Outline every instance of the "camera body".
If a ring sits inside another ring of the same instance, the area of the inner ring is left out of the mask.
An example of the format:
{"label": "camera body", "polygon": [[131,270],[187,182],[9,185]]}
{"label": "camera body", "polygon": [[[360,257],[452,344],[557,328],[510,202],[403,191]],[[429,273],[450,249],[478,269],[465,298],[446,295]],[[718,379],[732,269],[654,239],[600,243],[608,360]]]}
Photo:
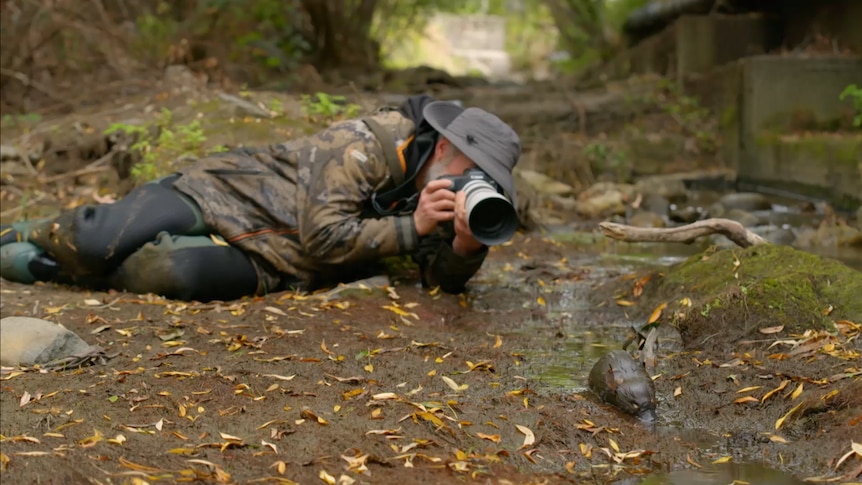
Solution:
{"label": "camera body", "polygon": [[502,193],[498,184],[482,170],[477,168],[471,168],[464,171],[462,175],[455,176],[445,175],[437,178],[452,181],[452,186],[448,189],[454,192],[464,191],[466,195],[466,208],[468,225],[475,239],[481,243],[489,246],[503,243],[511,239],[519,225],[516,209]]}
{"label": "camera body", "polygon": [[455,176],[447,175],[438,177],[439,180],[450,180],[454,184],[448,189],[454,192],[462,191],[468,183],[476,181],[484,182],[491,186],[495,191],[499,192],[499,187],[497,183],[482,170],[477,168],[465,169],[464,174]]}

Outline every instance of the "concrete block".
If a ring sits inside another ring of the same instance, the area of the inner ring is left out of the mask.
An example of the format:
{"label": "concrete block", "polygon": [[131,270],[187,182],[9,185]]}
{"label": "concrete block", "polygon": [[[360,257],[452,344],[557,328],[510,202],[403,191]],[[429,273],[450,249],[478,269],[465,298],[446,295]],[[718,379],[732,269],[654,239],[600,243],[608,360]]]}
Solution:
{"label": "concrete block", "polygon": [[743,60],[744,65],[742,101],[744,144],[752,143],[755,137],[764,129],[780,131],[792,128],[793,121],[801,116],[808,118],[812,127],[836,127],[852,108],[850,100],[840,101],[839,96],[846,86],[852,83],[859,83],[862,78],[862,57],[837,57],[754,56]]}
{"label": "concrete block", "polygon": [[756,144],[749,162],[737,168],[738,181],[744,186],[749,184],[758,185],[831,201],[838,209],[853,210],[862,202],[862,134],[846,133],[810,133],[777,135],[765,131],[757,137]]}
{"label": "concrete block", "polygon": [[677,76],[681,82],[687,74],[707,72],[714,67],[745,57],[763,54],[779,46],[781,42],[780,24],[775,17],[758,14],[750,15],[686,15],[679,18],[676,23],[676,40]]}

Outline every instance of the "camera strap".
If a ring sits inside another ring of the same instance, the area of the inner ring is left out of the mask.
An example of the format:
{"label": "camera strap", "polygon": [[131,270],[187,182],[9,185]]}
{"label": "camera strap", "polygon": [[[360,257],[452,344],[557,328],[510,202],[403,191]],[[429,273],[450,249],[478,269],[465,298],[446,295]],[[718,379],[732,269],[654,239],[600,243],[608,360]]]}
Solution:
{"label": "camera strap", "polygon": [[404,181],[405,176],[395,146],[395,141],[390,132],[381,126],[377,121],[372,118],[363,118],[363,121],[377,138],[382,145],[384,156],[389,166],[391,175],[395,183],[396,187],[401,185]]}

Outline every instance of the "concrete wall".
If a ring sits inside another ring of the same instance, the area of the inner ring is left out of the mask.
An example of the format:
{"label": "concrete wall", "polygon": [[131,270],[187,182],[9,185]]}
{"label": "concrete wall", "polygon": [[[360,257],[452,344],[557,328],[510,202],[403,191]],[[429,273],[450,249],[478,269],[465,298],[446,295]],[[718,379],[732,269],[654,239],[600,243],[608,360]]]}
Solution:
{"label": "concrete wall", "polygon": [[676,76],[680,81],[689,75],[708,72],[714,68],[744,57],[763,54],[779,46],[781,41],[780,23],[774,17],[757,14],[742,16],[716,15],[709,16],[697,15],[686,15],[679,18],[676,23],[676,41],[675,46],[677,63]]}

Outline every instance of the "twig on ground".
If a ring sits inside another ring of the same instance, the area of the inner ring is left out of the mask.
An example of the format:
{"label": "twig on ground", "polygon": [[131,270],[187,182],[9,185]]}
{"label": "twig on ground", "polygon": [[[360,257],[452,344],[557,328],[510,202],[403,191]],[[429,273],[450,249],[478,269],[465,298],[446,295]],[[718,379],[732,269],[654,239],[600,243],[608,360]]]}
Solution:
{"label": "twig on ground", "polygon": [[8,216],[16,213],[25,209],[29,206],[33,204],[41,201],[47,197],[47,194],[42,193],[20,205],[11,208],[0,212],[0,217]]}
{"label": "twig on ground", "polygon": [[720,233],[739,246],[745,248],[756,245],[768,244],[768,242],[760,236],[748,230],[738,222],[728,219],[712,218],[673,228],[643,228],[608,222],[599,223],[600,231],[607,237],[628,242],[678,242],[688,244],[700,237]]}
{"label": "twig on ground", "polygon": [[55,182],[69,178],[73,178],[78,176],[101,172],[111,168],[107,164],[112,158],[116,151],[111,150],[100,158],[80,169],[46,178],[40,180],[40,183],[46,184]]}

